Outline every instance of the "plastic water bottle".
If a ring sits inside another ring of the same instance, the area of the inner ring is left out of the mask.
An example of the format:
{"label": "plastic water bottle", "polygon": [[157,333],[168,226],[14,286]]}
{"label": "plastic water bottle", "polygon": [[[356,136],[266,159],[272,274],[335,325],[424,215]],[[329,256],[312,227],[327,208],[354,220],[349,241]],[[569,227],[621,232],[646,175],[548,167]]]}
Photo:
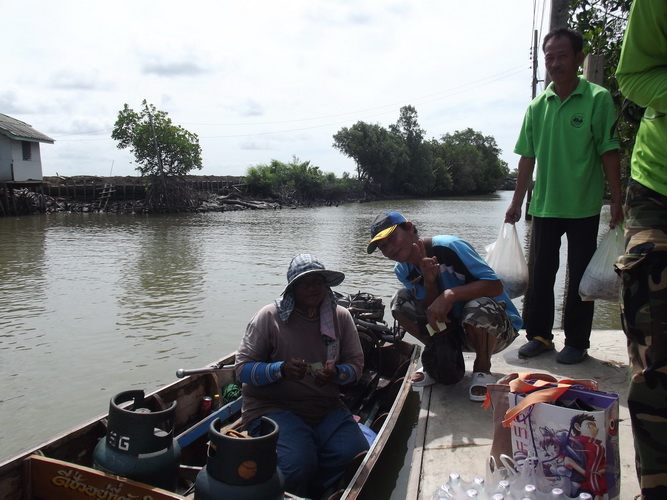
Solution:
{"label": "plastic water bottle", "polygon": [[462,480],[461,476],[457,472],[453,472],[449,474],[449,478],[448,483],[451,487],[452,498],[458,500],[466,498],[466,491],[468,488],[468,484]]}
{"label": "plastic water bottle", "polygon": [[491,489],[491,493],[500,495],[506,500],[512,500],[510,488],[510,480],[502,480],[498,482],[495,488]]}
{"label": "plastic water bottle", "polygon": [[477,499],[479,500],[480,498],[478,490],[474,488],[471,488],[466,491],[466,498],[472,498]]}
{"label": "plastic water bottle", "polygon": [[523,489],[522,496],[522,500],[526,499],[533,500],[537,500],[537,489],[535,485],[531,484],[526,484],[524,488]]}
{"label": "plastic water bottle", "polygon": [[452,492],[452,489],[449,483],[444,483],[432,494],[431,500],[454,499],[455,498]]}
{"label": "plastic water bottle", "polygon": [[453,499],[457,500],[465,498],[466,490],[463,486],[461,478],[459,474],[455,472],[449,473],[448,481],[444,483],[435,491],[431,497],[431,500],[449,499]]}
{"label": "plastic water bottle", "polygon": [[456,472],[453,472],[449,474],[449,479],[448,481],[450,485],[454,488],[459,488],[461,484],[461,479],[460,475]]}
{"label": "plastic water bottle", "polygon": [[477,490],[479,494],[483,494],[485,491],[485,480],[483,477],[479,476],[475,476],[470,486],[470,488]]}
{"label": "plastic water bottle", "polygon": [[564,500],[567,498],[564,492],[561,488],[555,487],[557,488],[553,488],[547,497],[546,496],[547,500]]}
{"label": "plastic water bottle", "polygon": [[577,498],[579,500],[592,500],[593,498],[591,494],[586,492],[581,492]]}

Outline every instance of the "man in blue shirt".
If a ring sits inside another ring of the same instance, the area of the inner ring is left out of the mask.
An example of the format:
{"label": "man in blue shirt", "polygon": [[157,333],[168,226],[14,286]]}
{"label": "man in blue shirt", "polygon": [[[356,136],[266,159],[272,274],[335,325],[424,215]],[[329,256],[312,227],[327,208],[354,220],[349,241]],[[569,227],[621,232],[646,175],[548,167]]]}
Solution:
{"label": "man in blue shirt", "polygon": [[395,261],[394,272],[404,287],[393,296],[391,308],[393,316],[403,328],[426,346],[422,360],[424,365],[413,382],[418,387],[438,382],[455,383],[463,377],[441,372],[452,366],[427,366],[426,359],[444,335],[455,335],[457,330],[463,332],[460,348],[476,353],[469,396],[472,401],[484,401],[486,393],[486,384],[496,382],[491,375],[491,355],[504,349],[517,337],[523,322],[506,292],[500,279],[468,242],[454,236],[444,235],[420,239],[415,225],[398,212],[383,212],[377,216],[371,227],[371,240],[367,248],[369,255],[378,247],[385,257]]}

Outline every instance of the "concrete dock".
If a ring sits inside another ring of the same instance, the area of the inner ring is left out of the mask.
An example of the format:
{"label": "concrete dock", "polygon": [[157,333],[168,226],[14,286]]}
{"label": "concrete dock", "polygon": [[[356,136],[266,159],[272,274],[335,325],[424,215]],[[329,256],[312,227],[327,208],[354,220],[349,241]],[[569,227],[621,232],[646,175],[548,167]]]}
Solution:
{"label": "concrete dock", "polygon": [[[493,438],[492,408],[482,409],[482,403],[469,401],[468,394],[474,355],[465,353],[467,375],[457,385],[445,386],[440,384],[412,390],[422,391],[421,405],[407,490],[407,500],[430,500],[432,494],[443,483],[447,481],[449,473],[457,472],[466,480],[470,481],[476,475],[484,476]],[[619,420],[621,475],[621,500],[632,500],[640,493],[634,466],[634,449],[627,403],[629,373],[625,334],[619,330],[597,330],[592,333],[588,359],[577,365],[563,365],[555,362],[556,351],[545,353],[533,359],[519,359],[518,350],[525,342],[525,335],[523,331],[510,347],[492,357],[492,374],[498,378],[511,373],[533,372],[548,373],[556,378],[593,379],[598,381],[600,391],[619,394]],[[556,349],[560,350],[563,346],[563,332],[554,332]]]}

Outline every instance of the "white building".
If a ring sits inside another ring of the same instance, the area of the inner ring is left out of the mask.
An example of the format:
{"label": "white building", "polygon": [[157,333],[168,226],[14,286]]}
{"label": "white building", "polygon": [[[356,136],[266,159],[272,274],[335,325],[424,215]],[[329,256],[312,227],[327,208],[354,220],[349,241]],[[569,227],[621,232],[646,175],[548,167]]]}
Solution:
{"label": "white building", "polygon": [[0,113],[0,183],[30,183],[34,182],[41,183],[43,178],[40,148],[40,143],[54,144],[55,140],[34,129],[29,124]]}

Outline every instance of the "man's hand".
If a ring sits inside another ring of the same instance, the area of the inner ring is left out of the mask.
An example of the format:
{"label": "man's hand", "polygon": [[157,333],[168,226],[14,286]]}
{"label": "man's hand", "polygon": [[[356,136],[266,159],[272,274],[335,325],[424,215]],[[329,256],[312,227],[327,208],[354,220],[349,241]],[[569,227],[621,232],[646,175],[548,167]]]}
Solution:
{"label": "man's hand", "polygon": [[330,383],[334,381],[337,375],[337,373],[335,369],[334,360],[327,360],[323,369],[316,372],[314,376],[316,384],[321,385],[325,385]]}
{"label": "man's hand", "polygon": [[413,243],[413,247],[419,256],[420,260],[419,268],[424,281],[424,285],[436,283],[440,270],[439,269],[439,264],[436,257],[428,257],[427,255],[425,246],[423,240],[419,239],[416,243]]}
{"label": "man's hand", "polygon": [[296,358],[292,358],[285,361],[283,366],[284,370],[284,378],[290,380],[302,380],[306,374],[307,368],[310,364],[303,360]]}
{"label": "man's hand", "polygon": [[611,217],[609,227],[612,229],[614,229],[616,225],[622,223],[624,219],[623,209],[622,202],[615,202],[611,201],[610,207]]}
{"label": "man's hand", "polygon": [[521,208],[521,204],[511,203],[506,212],[504,222],[507,223],[514,224],[520,220],[522,213]]}
{"label": "man's hand", "polygon": [[437,331],[441,331],[437,324],[438,322],[443,323],[451,323],[449,315],[454,303],[454,299],[450,300],[451,290],[446,290],[445,292],[438,295],[437,297],[427,309],[427,315],[428,323]]}

